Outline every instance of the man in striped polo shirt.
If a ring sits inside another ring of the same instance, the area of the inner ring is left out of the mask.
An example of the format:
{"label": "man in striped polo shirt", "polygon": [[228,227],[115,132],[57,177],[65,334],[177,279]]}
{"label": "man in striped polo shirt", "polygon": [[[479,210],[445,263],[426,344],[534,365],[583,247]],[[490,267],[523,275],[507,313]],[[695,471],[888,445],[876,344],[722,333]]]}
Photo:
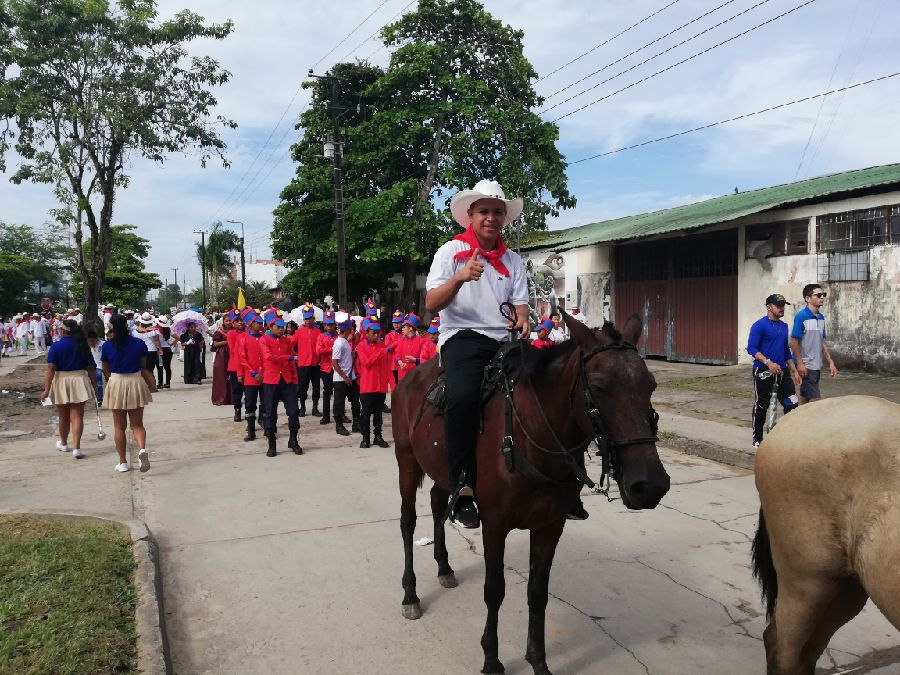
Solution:
{"label": "man in striped polo shirt", "polygon": [[819,384],[824,357],[828,364],[830,378],[837,377],[837,370],[831,356],[826,343],[825,318],[821,312],[827,293],[817,284],[807,284],[803,290],[803,296],[807,306],[798,312],[794,318],[790,341],[791,350],[795,358],[798,373],[802,379],[800,384],[799,401],[800,405],[821,399]]}

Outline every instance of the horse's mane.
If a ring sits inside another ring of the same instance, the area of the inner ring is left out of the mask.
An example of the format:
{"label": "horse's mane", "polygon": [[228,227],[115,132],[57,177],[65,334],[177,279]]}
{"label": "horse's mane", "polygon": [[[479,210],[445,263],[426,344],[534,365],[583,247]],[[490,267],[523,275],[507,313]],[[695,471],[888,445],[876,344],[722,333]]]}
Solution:
{"label": "horse's mane", "polygon": [[[519,365],[520,378],[532,382],[538,377],[544,374],[549,366],[554,362],[566,360],[577,347],[576,343],[571,338],[563,342],[544,349],[539,349],[528,346],[521,350],[522,356]],[[600,331],[604,333],[614,342],[622,341],[622,335],[611,322],[606,321]]]}

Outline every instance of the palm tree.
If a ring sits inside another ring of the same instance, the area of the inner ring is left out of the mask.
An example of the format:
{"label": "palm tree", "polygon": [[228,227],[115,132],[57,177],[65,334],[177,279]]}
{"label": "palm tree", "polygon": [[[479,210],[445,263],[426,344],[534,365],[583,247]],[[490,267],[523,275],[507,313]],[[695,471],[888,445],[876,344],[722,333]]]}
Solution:
{"label": "palm tree", "polygon": [[233,231],[223,227],[221,221],[216,221],[207,235],[205,248],[201,242],[197,244],[196,255],[197,261],[205,271],[210,284],[211,297],[217,297],[222,277],[231,277],[231,260],[228,253],[240,251],[240,237]]}

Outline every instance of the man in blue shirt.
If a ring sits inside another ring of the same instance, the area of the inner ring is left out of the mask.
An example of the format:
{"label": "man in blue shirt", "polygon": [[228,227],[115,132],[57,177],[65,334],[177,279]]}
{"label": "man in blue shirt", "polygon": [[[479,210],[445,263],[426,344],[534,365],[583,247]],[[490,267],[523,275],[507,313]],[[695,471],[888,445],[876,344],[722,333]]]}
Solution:
{"label": "man in blue shirt", "polygon": [[795,315],[791,334],[790,345],[797,364],[797,370],[801,378],[799,402],[802,404],[821,399],[819,384],[823,360],[827,360],[830,378],[837,377],[837,370],[825,342],[825,317],[820,311],[827,295],[818,284],[807,284],[802,291],[807,306]]}
{"label": "man in blue shirt", "polygon": [[[747,351],[754,359],[753,376],[755,399],[752,415],[753,437],[753,447],[758,447],[762,439],[767,409],[771,398],[773,389],[777,382],[777,394],[786,415],[798,405],[795,386],[801,382],[788,344],[788,325],[781,320],[784,315],[787,302],[781,294],[772,294],[766,298],[767,315],[756,321],[750,328]],[[790,377],[784,377],[784,369],[789,369]]]}

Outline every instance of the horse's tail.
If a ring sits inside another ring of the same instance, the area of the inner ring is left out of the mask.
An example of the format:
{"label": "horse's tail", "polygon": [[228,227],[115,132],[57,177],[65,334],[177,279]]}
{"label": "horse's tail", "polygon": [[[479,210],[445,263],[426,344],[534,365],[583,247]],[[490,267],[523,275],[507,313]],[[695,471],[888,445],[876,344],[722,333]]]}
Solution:
{"label": "horse's tail", "polygon": [[762,509],[760,509],[758,528],[752,546],[752,555],[753,575],[760,584],[762,591],[762,597],[766,607],[766,613],[767,619],[771,618],[774,612],[778,591],[778,583],[776,570],[773,561],[770,542]]}

